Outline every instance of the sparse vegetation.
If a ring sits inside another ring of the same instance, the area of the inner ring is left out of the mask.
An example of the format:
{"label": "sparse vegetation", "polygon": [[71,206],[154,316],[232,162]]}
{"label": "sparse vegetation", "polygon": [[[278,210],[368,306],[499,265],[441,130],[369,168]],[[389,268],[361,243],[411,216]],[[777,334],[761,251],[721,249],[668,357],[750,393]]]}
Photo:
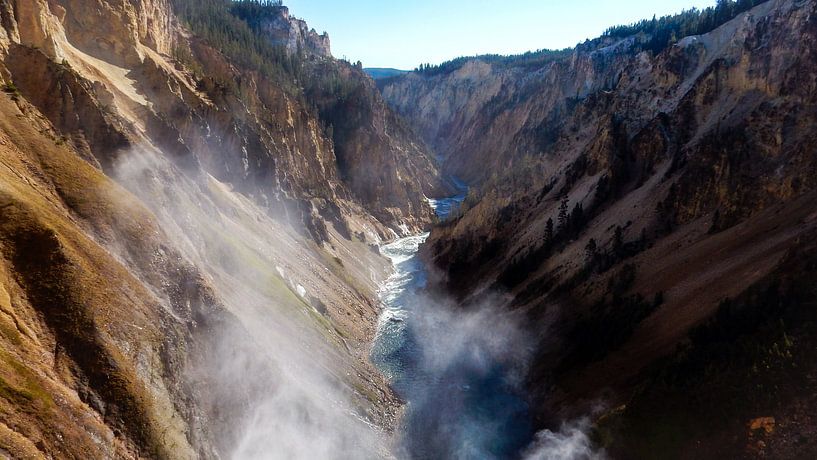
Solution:
{"label": "sparse vegetation", "polygon": [[[692,439],[700,439],[724,428],[722,421],[729,420],[743,421],[756,416],[791,411],[790,401],[811,396],[815,366],[814,349],[817,326],[813,312],[813,305],[816,268],[815,253],[813,249],[791,256],[784,269],[771,275],[736,298],[724,299],[715,316],[689,333],[689,340],[681,344],[673,355],[655,364],[648,372],[648,379],[638,389],[623,418],[629,426],[628,433],[638,433],[638,439],[623,439],[619,432],[617,442],[631,450],[639,448],[654,451],[672,451]],[[676,436],[665,436],[672,429]]]}
{"label": "sparse vegetation", "polygon": [[[278,1],[246,0],[235,2],[228,0],[171,0],[176,13],[195,34],[223,53],[238,64],[250,70],[259,72],[268,77],[282,81],[290,81],[299,75],[300,67],[300,57],[288,55],[283,46],[276,46],[254,30],[251,24],[258,24],[259,18],[273,15],[281,5]],[[188,57],[183,50],[177,50],[182,58]]]}
{"label": "sparse vegetation", "polygon": [[[172,0],[173,7],[186,26],[211,46],[220,51],[232,62],[243,70],[257,73],[295,98],[307,109],[318,114],[328,138],[332,139],[338,152],[338,161],[342,173],[346,173],[343,150],[352,132],[364,125],[364,120],[371,117],[373,89],[366,86],[366,78],[361,65],[354,65],[342,60],[312,60],[303,50],[289,51],[283,46],[274,44],[263,27],[269,19],[277,17],[283,7],[279,1],[252,0]],[[197,78],[199,90],[211,90],[241,97],[241,83],[229,78],[209,77],[215,81],[203,82],[205,72],[192,51],[183,44],[173,49],[173,57]],[[313,228],[314,232],[322,239],[324,231],[320,228]]]}
{"label": "sparse vegetation", "polygon": [[176,45],[172,51],[172,56],[174,60],[184,68],[188,69],[197,80],[201,80],[204,76],[204,70],[201,64],[196,60],[188,46],[184,45]]}
{"label": "sparse vegetation", "polygon": [[52,407],[54,403],[52,398],[48,391],[43,387],[38,378],[31,370],[8,354],[4,352],[0,352],[0,361],[6,369],[12,372],[13,378],[4,378],[0,374],[0,397],[7,399],[36,412],[46,412]]}
{"label": "sparse vegetation", "polygon": [[17,102],[22,95],[16,85],[12,82],[5,82],[2,87],[3,92],[11,96],[11,100]]}
{"label": "sparse vegetation", "polygon": [[568,352],[563,360],[566,365],[573,366],[602,359],[609,353],[619,348],[631,335],[640,322],[648,316],[664,302],[664,293],[656,293],[651,300],[639,293],[628,295],[627,293],[634,285],[638,269],[632,264],[626,264],[610,278],[603,298],[599,301],[573,325],[569,334],[569,341],[574,347]]}
{"label": "sparse vegetation", "polygon": [[[639,35],[645,36],[645,41],[638,46],[642,49],[658,53],[685,36],[708,33],[742,13],[769,0],[719,0],[716,6],[703,9],[694,8],[678,14],[643,20],[633,24],[610,27],[601,38],[623,38]],[[502,67],[538,68],[556,60],[564,58],[572,53],[573,49],[557,50],[544,49],[516,55],[483,55],[457,58],[437,65],[425,63],[415,68],[414,72],[428,77],[448,74],[459,69],[469,61],[478,60]],[[587,43],[593,46],[598,40]]]}
{"label": "sparse vegetation", "polygon": [[2,90],[3,92],[15,95],[19,95],[20,94],[18,89],[14,83],[12,82],[7,82],[2,85]]}
{"label": "sparse vegetation", "polygon": [[708,33],[742,13],[769,0],[718,0],[716,6],[701,10],[694,8],[678,14],[643,20],[630,25],[616,26],[609,28],[602,37],[623,38],[642,34],[648,37],[642,48],[655,53],[659,53],[683,37]]}

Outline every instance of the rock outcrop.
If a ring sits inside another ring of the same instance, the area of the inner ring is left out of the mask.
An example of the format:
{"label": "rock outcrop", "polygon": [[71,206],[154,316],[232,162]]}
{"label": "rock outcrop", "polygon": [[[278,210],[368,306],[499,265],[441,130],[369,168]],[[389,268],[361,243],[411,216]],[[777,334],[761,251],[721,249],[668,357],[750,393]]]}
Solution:
{"label": "rock outcrop", "polygon": [[329,36],[326,32],[319,34],[313,29],[309,28],[305,21],[291,16],[287,7],[278,8],[275,15],[262,21],[261,28],[269,37],[273,44],[284,46],[289,53],[296,54],[303,52],[323,57],[331,57],[331,45]]}

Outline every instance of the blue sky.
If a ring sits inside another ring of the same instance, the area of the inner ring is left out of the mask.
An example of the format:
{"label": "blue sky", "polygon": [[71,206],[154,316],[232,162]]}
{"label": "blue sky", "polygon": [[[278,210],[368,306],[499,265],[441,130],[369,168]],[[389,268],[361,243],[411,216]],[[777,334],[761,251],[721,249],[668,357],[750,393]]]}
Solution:
{"label": "blue sky", "polygon": [[475,0],[283,0],[293,15],[304,19],[319,32],[329,31],[334,56],[352,61],[361,60],[366,67],[389,67],[412,69],[422,62],[439,63],[459,56],[490,53],[511,54],[544,48],[565,48],[601,34],[607,27],[676,12],[693,7],[713,6],[717,0],[557,0],[508,0],[500,2]]}

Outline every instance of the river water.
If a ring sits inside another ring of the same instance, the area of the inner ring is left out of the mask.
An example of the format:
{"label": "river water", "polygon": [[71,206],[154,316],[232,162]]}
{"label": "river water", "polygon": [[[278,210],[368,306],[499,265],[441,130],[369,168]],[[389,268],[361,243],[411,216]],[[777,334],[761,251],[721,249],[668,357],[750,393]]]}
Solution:
{"label": "river water", "polygon": [[[394,272],[381,289],[380,296],[383,307],[377,334],[371,355],[372,360],[389,379],[393,387],[406,402],[406,411],[402,422],[398,453],[401,458],[442,459],[487,459],[516,458],[533,436],[527,404],[521,396],[520,379],[514,357],[519,346],[515,339],[515,332],[485,306],[474,312],[468,312],[454,308],[447,301],[430,297],[424,290],[427,276],[426,269],[417,254],[428,233],[400,239],[381,248],[381,253],[393,262]],[[450,198],[430,201],[441,220],[448,218],[462,204],[465,194]]]}

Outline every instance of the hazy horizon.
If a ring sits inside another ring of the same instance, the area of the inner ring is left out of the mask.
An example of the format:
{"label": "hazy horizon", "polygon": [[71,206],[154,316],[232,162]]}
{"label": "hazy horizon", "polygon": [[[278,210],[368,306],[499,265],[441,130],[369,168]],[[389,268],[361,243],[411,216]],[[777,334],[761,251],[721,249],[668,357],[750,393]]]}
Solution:
{"label": "hazy horizon", "polygon": [[649,2],[645,0],[626,0],[619,2],[592,0],[538,2],[534,0],[513,0],[500,6],[490,4],[486,1],[446,0],[442,1],[418,0],[411,2],[383,2],[368,0],[337,2],[326,0],[286,0],[285,4],[294,16],[301,18],[319,32],[328,32],[331,38],[333,56],[355,62],[360,60],[365,67],[393,68],[411,70],[421,63],[437,64],[462,56],[489,54],[515,54],[542,49],[564,49],[600,35],[610,26],[636,22],[642,19],[676,13],[686,9],[714,6],[716,0],[668,0],[660,2]]}

